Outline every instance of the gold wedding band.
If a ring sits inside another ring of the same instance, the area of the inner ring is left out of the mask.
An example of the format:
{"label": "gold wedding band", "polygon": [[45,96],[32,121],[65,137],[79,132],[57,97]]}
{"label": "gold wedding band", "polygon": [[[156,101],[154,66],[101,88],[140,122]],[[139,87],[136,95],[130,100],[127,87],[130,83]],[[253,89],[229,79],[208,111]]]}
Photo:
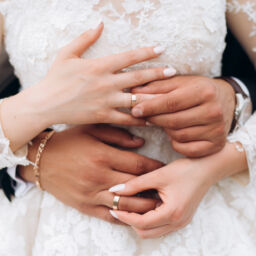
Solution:
{"label": "gold wedding band", "polygon": [[112,206],[113,210],[118,210],[118,206],[120,198],[120,196],[114,196],[113,201],[113,208]]}
{"label": "gold wedding band", "polygon": [[131,108],[135,107],[137,103],[137,96],[134,94],[132,94],[131,97]]}

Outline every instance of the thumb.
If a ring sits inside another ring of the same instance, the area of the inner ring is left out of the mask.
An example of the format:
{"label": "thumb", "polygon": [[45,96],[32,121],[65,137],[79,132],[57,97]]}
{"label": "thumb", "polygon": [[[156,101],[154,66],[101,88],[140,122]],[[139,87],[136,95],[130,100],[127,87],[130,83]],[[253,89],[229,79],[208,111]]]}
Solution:
{"label": "thumb", "polygon": [[75,39],[69,44],[62,49],[60,53],[61,58],[65,58],[76,57],[81,57],[82,54],[92,45],[97,41],[103,31],[104,25],[102,21],[98,26],[97,28],[88,30],[77,38]]}
{"label": "thumb", "polygon": [[147,173],[147,174],[137,177],[134,178],[128,181],[127,183],[123,184],[119,184],[109,189],[109,192],[115,193],[121,196],[130,196],[144,191],[153,189],[157,189],[155,181],[154,174],[152,173]]}

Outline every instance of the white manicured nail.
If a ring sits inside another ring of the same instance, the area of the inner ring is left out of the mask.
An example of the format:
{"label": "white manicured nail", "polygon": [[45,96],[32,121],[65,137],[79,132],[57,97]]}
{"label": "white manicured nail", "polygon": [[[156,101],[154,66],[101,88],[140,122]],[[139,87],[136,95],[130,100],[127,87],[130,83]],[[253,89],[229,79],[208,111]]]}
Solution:
{"label": "white manicured nail", "polygon": [[166,77],[170,77],[175,75],[176,74],[176,70],[174,68],[170,67],[170,68],[163,69],[165,70],[163,72]]}
{"label": "white manicured nail", "polygon": [[160,54],[164,52],[165,51],[165,47],[161,46],[158,46],[153,49],[153,50],[156,54]]}
{"label": "white manicured nail", "polygon": [[114,186],[109,189],[109,192],[117,192],[125,189],[125,184],[120,184],[115,186]]}
{"label": "white manicured nail", "polygon": [[112,210],[109,210],[110,214],[116,219],[118,219],[118,217],[116,213]]}

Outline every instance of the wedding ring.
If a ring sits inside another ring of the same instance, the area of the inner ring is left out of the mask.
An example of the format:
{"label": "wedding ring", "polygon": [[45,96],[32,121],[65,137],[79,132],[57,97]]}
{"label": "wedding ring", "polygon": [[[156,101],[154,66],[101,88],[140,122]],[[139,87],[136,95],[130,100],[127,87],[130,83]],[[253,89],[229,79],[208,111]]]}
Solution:
{"label": "wedding ring", "polygon": [[135,107],[137,102],[137,96],[134,94],[132,94],[131,97],[131,108]]}
{"label": "wedding ring", "polygon": [[114,196],[113,201],[113,208],[112,206],[113,210],[118,210],[118,206],[120,198],[120,196]]}

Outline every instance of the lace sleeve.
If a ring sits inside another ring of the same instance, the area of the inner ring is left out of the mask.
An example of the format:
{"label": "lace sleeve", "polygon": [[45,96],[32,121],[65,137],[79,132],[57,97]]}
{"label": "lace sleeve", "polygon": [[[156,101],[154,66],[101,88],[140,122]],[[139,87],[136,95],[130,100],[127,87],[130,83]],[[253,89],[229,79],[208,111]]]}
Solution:
{"label": "lace sleeve", "polygon": [[[250,179],[245,182],[242,181],[241,183],[246,184],[250,183],[250,185],[255,186],[256,186],[256,112],[255,112],[246,123],[245,125],[235,132],[229,136],[228,140],[231,142],[240,142],[243,146],[244,149],[246,153],[249,170],[249,177]],[[238,175],[234,177],[240,181],[242,176]],[[244,179],[245,178],[243,174],[243,181]]]}
{"label": "lace sleeve", "polygon": [[256,0],[227,0],[227,18],[228,24],[231,30],[239,41],[245,50],[252,61],[256,69]]}
{"label": "lace sleeve", "polygon": [[[6,167],[12,167],[18,165],[22,165],[27,166],[25,165],[33,164],[28,160],[27,159],[27,154],[28,152],[27,145],[18,150],[14,153],[12,151],[10,147],[10,143],[8,139],[5,136],[0,122],[0,169],[2,169]],[[1,105],[1,100],[0,103]]]}
{"label": "lace sleeve", "polygon": [[[247,53],[253,63],[256,69],[256,0],[227,0],[227,18],[228,24],[231,30],[241,44],[244,49]],[[249,180],[247,175],[246,184],[250,184],[252,186],[256,186],[256,111],[250,118],[245,125],[235,132],[227,139],[231,142],[240,142],[243,146],[246,153],[248,163],[249,171]],[[245,175],[237,175],[233,178],[235,178],[242,183],[245,184]]]}

